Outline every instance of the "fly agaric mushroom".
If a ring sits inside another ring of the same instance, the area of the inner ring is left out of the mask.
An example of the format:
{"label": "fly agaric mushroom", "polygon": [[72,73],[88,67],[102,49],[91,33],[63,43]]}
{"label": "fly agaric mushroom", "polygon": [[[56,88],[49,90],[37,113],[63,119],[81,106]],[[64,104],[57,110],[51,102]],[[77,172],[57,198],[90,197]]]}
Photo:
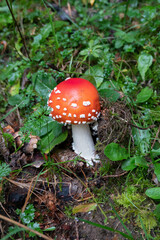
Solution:
{"label": "fly agaric mushroom", "polygon": [[50,116],[55,120],[63,124],[72,124],[73,149],[76,153],[85,159],[88,163],[92,165],[94,160],[96,160],[94,144],[89,127],[89,123],[96,121],[100,114],[100,109],[99,96],[97,90],[92,83],[87,80],[80,78],[69,78],[57,85],[54,89],[49,95],[48,105],[51,109]]}

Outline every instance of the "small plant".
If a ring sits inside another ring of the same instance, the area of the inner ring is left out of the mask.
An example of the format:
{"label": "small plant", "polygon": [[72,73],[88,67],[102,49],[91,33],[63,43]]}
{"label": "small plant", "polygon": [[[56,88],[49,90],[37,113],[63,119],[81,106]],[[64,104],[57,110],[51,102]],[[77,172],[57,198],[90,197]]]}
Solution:
{"label": "small plant", "polygon": [[[41,231],[39,224],[40,223],[34,222],[35,212],[36,211],[33,205],[31,204],[29,204],[26,208],[24,212],[20,212],[22,211],[19,209],[16,210],[16,212],[20,217],[20,219],[24,225],[26,225],[30,228],[35,230],[41,233],[42,233],[42,229]],[[37,235],[36,234],[32,232],[29,232],[29,237],[33,237]]]}
{"label": "small plant", "polygon": [[4,179],[2,178],[8,176],[11,172],[11,170],[9,166],[10,165],[5,164],[7,163],[2,163],[0,166],[0,181],[1,181]]}

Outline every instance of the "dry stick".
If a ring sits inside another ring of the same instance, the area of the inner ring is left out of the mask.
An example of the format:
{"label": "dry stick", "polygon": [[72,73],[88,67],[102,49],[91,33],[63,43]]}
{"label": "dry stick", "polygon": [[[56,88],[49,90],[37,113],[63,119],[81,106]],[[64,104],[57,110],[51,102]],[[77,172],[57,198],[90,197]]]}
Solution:
{"label": "dry stick", "polygon": [[50,240],[54,240],[52,238],[45,235],[41,233],[26,226],[18,222],[16,222],[16,221],[4,216],[0,214],[0,219],[2,219],[6,221],[16,225],[22,228],[23,228],[28,231],[32,232],[40,237],[42,237],[43,239]]}
{"label": "dry stick", "polygon": [[102,179],[105,178],[103,179],[108,178],[113,178],[120,177],[128,173],[126,170],[125,172],[123,172],[119,174],[114,175],[110,175],[102,176]]}
{"label": "dry stick", "polygon": [[154,146],[156,141],[158,138],[159,132],[160,134],[160,125],[158,129],[158,130],[154,139],[153,143],[151,147],[152,150]]}
{"label": "dry stick", "polygon": [[23,43],[27,56],[31,62],[31,59],[28,52],[26,45],[25,40],[18,25],[13,13],[8,1],[9,0],[6,0],[7,5],[11,14],[17,28],[23,42]]}
{"label": "dry stick", "polygon": [[25,202],[22,208],[22,212],[24,212],[27,205],[29,199],[32,193],[34,188],[36,183],[35,181],[33,188],[32,187],[32,184],[34,179],[32,179],[30,185],[29,189],[28,190],[27,196],[25,200]]}
{"label": "dry stick", "polygon": [[10,217],[10,216],[7,212],[3,206],[1,202],[0,201],[0,205],[3,210],[8,217]]}
{"label": "dry stick", "polygon": [[79,240],[79,235],[77,222],[75,219],[75,224],[76,236],[76,240]]}
{"label": "dry stick", "polygon": [[0,230],[2,234],[3,237],[4,235],[4,233],[2,225],[2,221],[0,221]]}
{"label": "dry stick", "polygon": [[130,126],[137,128],[141,130],[145,130],[154,128],[156,125],[151,125],[147,127],[140,127],[131,123],[128,123],[128,125],[132,125]]}
{"label": "dry stick", "polygon": [[22,122],[18,108],[16,110],[19,124],[19,128],[20,127],[22,126]]}

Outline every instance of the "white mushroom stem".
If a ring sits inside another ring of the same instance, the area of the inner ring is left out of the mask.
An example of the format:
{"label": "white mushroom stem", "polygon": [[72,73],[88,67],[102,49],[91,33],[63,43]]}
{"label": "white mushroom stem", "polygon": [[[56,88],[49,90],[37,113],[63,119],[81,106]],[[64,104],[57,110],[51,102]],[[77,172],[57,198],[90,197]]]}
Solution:
{"label": "white mushroom stem", "polygon": [[73,145],[73,149],[75,152],[76,153],[82,157],[86,160],[88,164],[93,165],[93,163],[92,161],[96,160],[97,157],[95,153],[94,143],[92,138],[89,126],[89,124],[82,124],[78,125],[72,125],[72,129]]}

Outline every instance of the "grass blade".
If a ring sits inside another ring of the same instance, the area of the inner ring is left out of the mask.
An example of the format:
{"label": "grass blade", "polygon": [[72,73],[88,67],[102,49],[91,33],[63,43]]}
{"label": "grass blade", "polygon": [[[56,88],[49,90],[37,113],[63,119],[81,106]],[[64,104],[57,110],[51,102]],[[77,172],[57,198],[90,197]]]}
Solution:
{"label": "grass blade", "polygon": [[131,231],[126,227],[126,226],[122,220],[117,212],[111,202],[110,203],[110,204],[116,216],[122,225],[125,230],[129,235],[133,240],[133,238]]}
{"label": "grass blade", "polygon": [[126,234],[118,230],[114,229],[110,227],[105,226],[101,224],[90,221],[83,219],[79,218],[75,218],[81,221],[89,224],[93,226],[101,228],[112,232],[118,233],[127,239],[134,240],[134,238],[133,237]]}

